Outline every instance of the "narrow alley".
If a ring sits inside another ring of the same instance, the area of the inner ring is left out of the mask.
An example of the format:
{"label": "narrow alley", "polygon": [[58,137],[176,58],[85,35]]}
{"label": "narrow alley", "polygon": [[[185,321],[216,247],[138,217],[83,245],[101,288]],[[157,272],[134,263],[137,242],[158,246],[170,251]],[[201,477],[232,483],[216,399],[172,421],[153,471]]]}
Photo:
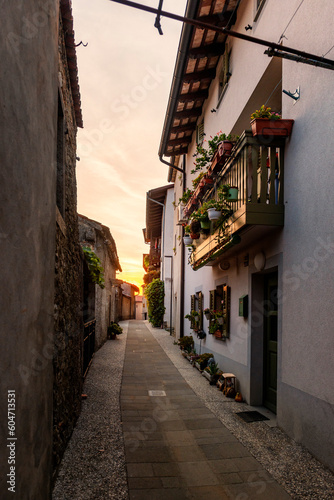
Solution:
{"label": "narrow alley", "polygon": [[[109,341],[96,353],[84,387],[87,398],[83,402],[82,412],[65,454],[53,494],[53,500],[120,499],[140,500],[169,499],[203,499],[213,495],[216,499],[233,499],[282,500],[290,498],[330,499],[333,489],[333,476],[304,450],[290,440],[278,429],[263,422],[248,424],[232,413],[248,409],[247,405],[235,403],[212,386],[183,357],[167,331],[152,328],[146,321],[123,322],[124,333],[116,341]],[[234,428],[232,433],[221,421]]]}

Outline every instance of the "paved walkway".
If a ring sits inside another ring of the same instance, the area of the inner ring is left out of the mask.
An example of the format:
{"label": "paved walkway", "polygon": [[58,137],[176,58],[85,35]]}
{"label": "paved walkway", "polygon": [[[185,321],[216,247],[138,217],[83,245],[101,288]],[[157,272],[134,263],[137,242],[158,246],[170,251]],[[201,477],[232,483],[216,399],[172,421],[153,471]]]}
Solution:
{"label": "paved walkway", "polygon": [[126,462],[130,500],[183,500],[188,499],[203,500],[208,498],[238,500],[283,500],[291,498],[251,455],[247,450],[213,414],[204,404],[185,381],[143,322],[139,321],[129,323],[121,392],[121,410],[124,434]]}

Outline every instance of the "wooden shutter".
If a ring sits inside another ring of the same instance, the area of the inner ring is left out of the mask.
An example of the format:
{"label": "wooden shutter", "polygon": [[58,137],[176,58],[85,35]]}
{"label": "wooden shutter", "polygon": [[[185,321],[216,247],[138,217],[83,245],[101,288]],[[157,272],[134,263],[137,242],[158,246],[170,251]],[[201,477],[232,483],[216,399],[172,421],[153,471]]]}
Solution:
{"label": "wooden shutter", "polygon": [[199,321],[199,329],[202,330],[203,328],[203,294],[204,293],[200,292],[198,294],[198,303]]}
{"label": "wooden shutter", "polygon": [[202,144],[204,137],[204,121],[203,121],[197,125],[196,130],[196,140],[197,144]]}
{"label": "wooden shutter", "polygon": [[223,289],[223,302],[222,306],[224,321],[222,330],[223,336],[224,337],[229,339],[230,333],[230,287],[224,284]]}
{"label": "wooden shutter", "polygon": [[[191,295],[191,311],[195,310],[195,295]],[[194,326],[194,322],[195,321],[191,320],[191,328],[193,329],[195,325]]]}
{"label": "wooden shutter", "polygon": [[[210,295],[209,306],[210,310],[214,310],[215,309],[216,297],[216,290],[212,290],[210,291]],[[210,328],[212,320],[211,316],[210,315],[209,326]]]}

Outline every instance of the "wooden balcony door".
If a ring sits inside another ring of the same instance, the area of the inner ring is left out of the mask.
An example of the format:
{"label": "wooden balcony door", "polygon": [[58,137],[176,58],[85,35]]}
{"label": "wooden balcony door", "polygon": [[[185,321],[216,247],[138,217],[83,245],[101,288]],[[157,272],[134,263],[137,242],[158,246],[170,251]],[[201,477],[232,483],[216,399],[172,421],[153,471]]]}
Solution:
{"label": "wooden balcony door", "polygon": [[277,292],[277,272],[269,274],[265,277],[264,290],[264,342],[263,391],[263,403],[265,407],[276,413],[277,385],[277,337],[278,327],[277,323],[278,315]]}

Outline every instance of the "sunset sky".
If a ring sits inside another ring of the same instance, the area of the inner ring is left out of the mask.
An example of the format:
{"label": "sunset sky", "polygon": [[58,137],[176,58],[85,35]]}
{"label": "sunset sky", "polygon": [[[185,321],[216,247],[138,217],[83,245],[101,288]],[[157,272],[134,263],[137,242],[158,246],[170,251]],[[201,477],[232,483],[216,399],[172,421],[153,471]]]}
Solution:
{"label": "sunset sky", "polygon": [[[167,167],[159,161],[158,152],[182,23],[162,18],[163,37],[154,27],[155,15],[147,13],[106,0],[72,0],[76,44],[83,42],[87,47],[80,45],[77,49],[78,66],[84,129],[79,129],[77,155],[81,159],[77,164],[78,212],[109,227],[116,242],[118,254],[123,271],[117,277],[141,286],[144,273],[142,266],[142,254],[148,252],[148,247],[144,242],[142,230],[145,225],[146,191],[167,184]],[[164,0],[163,10],[183,15],[187,0]],[[143,0],[138,3],[158,8],[159,0]]]}

